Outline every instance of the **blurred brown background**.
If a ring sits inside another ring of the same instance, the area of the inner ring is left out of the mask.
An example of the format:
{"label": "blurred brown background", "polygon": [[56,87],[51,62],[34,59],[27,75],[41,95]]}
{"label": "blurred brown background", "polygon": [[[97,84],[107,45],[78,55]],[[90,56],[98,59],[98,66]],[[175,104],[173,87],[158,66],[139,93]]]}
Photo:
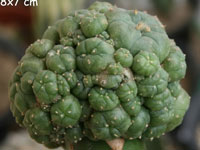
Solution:
{"label": "blurred brown background", "polygon": [[[70,11],[82,8],[87,8],[95,0],[38,0],[38,6],[32,7],[34,6],[26,7],[24,5],[24,1],[19,1],[18,6],[5,6],[7,7],[0,6],[0,150],[33,150],[44,149],[44,147],[32,141],[24,130],[20,130],[15,124],[13,119],[9,111],[9,102],[7,94],[8,82],[13,70],[16,66],[18,61],[24,53],[25,50],[28,45],[38,38],[40,38],[45,29],[55,21],[66,16]],[[190,110],[187,115],[182,126],[180,127],[174,132],[169,135],[164,136],[161,140],[156,140],[152,143],[147,143],[148,147],[148,150],[162,150],[199,150],[198,145],[200,142],[200,132],[198,127],[199,121],[198,116],[200,109],[200,97],[199,99],[200,81],[199,71],[200,65],[200,4],[199,0],[106,0],[109,2],[123,8],[130,9],[135,9],[148,12],[153,15],[157,15],[165,26],[170,38],[173,38],[187,56],[187,62],[188,66],[187,75],[182,84],[192,97],[192,102]]]}

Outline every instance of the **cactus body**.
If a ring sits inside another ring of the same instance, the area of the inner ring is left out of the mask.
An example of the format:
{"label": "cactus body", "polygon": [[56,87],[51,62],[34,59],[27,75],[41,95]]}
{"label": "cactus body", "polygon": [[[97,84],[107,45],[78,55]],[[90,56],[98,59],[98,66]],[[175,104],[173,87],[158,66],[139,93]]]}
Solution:
{"label": "cactus body", "polygon": [[143,12],[127,10],[115,7],[108,3],[95,2],[86,10],[78,10],[69,14],[67,17],[57,22],[46,30],[41,40],[37,40],[27,48],[25,56],[21,60],[10,82],[9,94],[11,103],[11,110],[18,124],[27,128],[30,136],[38,142],[48,147],[53,148],[60,146],[76,150],[87,150],[110,149],[107,142],[120,138],[124,139],[123,150],[138,150],[145,149],[141,139],[151,139],[159,137],[165,133],[172,130],[180,124],[189,105],[190,98],[178,82],[185,76],[186,68],[185,57],[181,50],[177,47],[173,41],[169,39],[161,23],[154,17]]}

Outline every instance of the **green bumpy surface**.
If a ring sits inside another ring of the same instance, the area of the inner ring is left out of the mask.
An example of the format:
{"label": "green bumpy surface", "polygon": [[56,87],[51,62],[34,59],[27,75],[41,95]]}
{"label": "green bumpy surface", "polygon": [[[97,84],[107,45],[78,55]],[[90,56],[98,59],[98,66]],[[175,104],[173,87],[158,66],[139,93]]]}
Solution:
{"label": "green bumpy surface", "polygon": [[[127,10],[119,8],[108,3],[96,2],[87,9],[79,10],[71,13],[65,18],[57,22],[47,29],[42,38],[33,43],[28,47],[24,56],[19,63],[10,82],[9,94],[11,103],[11,110],[18,124],[26,128],[34,140],[50,148],[69,145],[67,144],[75,144],[75,149],[79,150],[78,143],[83,144],[83,147],[90,147],[83,149],[97,150],[94,143],[100,142],[102,147],[108,148],[105,141],[117,138],[123,138],[127,141],[133,141],[143,139],[151,139],[159,137],[169,131],[180,125],[187,110],[189,105],[190,98],[178,82],[185,76],[186,69],[185,56],[172,40],[168,38],[163,26],[156,17],[151,16],[144,12],[140,12],[135,10]],[[133,150],[125,144],[124,150]],[[133,145],[134,141],[128,144]],[[93,140],[88,143],[88,139]]]}
{"label": "green bumpy surface", "polygon": [[[96,142],[92,141],[90,141],[87,139],[83,139],[82,141],[74,145],[74,149],[77,150],[111,150],[107,143],[103,141]],[[146,150],[146,146],[144,144],[141,140],[126,140],[124,143],[124,145],[122,150]]]}

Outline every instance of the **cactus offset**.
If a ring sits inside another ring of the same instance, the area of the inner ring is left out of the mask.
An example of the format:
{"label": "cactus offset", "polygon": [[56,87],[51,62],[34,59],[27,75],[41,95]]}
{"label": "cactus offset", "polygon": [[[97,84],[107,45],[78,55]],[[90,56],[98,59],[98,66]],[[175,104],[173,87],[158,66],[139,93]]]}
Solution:
{"label": "cactus offset", "polygon": [[152,139],[157,138],[181,124],[183,118],[188,108],[190,98],[178,82],[185,76],[186,69],[185,56],[172,40],[169,39],[162,25],[157,18],[149,15],[143,12],[121,9],[104,2],[96,2],[87,9],[73,12],[47,29],[41,40],[38,40],[28,47],[24,56],[20,61],[10,82],[9,94],[11,103],[11,110],[18,124],[26,128],[32,138],[50,148],[61,147],[73,150],[91,150],[110,149],[110,146],[114,150],[141,150],[145,149],[143,139]]}

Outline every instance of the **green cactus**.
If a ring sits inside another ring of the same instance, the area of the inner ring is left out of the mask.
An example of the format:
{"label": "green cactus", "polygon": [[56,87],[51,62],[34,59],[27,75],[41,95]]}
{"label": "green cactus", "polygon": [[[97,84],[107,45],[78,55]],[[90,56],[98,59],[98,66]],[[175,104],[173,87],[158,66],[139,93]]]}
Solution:
{"label": "green cactus", "polygon": [[177,47],[173,41],[169,39],[162,25],[157,18],[135,10],[128,10],[122,9],[105,2],[95,2],[86,10],[78,10],[71,13],[65,18],[57,22],[46,30],[41,40],[37,40],[27,48],[25,55],[20,61],[14,73],[9,85],[10,108],[18,124],[26,128],[32,138],[50,148],[63,147],[68,150],[105,150],[114,149],[117,145],[119,150],[144,150],[145,148],[143,140],[157,138],[180,125],[189,106],[190,97],[182,88],[179,82],[185,76],[186,68],[185,57],[181,50]]}

